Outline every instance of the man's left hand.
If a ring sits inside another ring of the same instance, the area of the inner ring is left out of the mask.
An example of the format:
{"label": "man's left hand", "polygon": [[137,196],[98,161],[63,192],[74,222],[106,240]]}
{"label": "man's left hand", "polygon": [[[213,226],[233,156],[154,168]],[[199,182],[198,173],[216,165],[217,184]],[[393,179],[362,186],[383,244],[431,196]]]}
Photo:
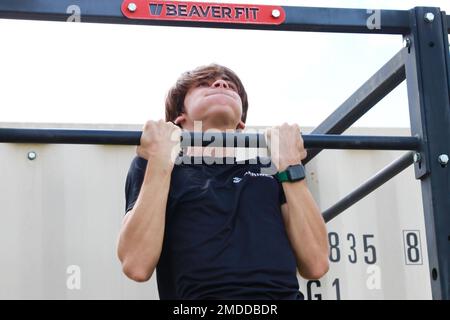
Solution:
{"label": "man's left hand", "polygon": [[290,125],[284,122],[284,124],[266,129],[265,134],[269,152],[272,161],[279,171],[283,171],[290,165],[301,164],[301,161],[306,158],[307,154],[301,134],[300,127],[296,124]]}

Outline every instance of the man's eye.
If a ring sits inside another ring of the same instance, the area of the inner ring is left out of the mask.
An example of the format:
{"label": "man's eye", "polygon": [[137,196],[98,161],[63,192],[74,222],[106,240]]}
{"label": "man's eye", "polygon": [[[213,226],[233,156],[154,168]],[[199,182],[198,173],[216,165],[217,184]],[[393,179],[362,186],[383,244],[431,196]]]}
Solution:
{"label": "man's eye", "polygon": [[237,86],[233,83],[232,82],[228,82],[229,87],[234,91],[238,92]]}
{"label": "man's eye", "polygon": [[209,83],[206,81],[200,81],[197,85],[198,87],[205,86],[209,86]]}

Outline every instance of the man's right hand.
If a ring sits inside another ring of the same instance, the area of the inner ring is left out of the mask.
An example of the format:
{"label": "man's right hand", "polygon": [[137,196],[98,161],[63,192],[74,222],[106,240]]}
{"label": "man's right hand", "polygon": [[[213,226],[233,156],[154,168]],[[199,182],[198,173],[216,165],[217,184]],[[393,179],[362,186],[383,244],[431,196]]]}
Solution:
{"label": "man's right hand", "polygon": [[165,122],[164,120],[154,121],[150,120],[145,123],[141,137],[140,144],[137,148],[136,152],[138,156],[147,160],[152,159],[152,162],[157,161],[162,164],[168,164],[173,165],[181,149],[180,142],[181,129],[171,122]]}
{"label": "man's right hand", "polygon": [[117,252],[123,271],[129,278],[139,282],[147,281],[152,275],[157,265],[161,255],[165,229],[165,219],[172,172],[176,158],[180,150],[180,141],[181,129],[172,123],[161,120],[155,121],[150,120],[145,123],[139,145],[136,150],[137,155],[148,160],[147,166],[139,194],[133,208],[125,215],[118,240]]}

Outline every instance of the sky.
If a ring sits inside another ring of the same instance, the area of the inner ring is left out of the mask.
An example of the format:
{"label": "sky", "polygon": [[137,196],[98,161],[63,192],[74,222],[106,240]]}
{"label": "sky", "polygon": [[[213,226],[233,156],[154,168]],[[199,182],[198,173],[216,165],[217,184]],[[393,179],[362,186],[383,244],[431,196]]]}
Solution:
{"label": "sky", "polygon": [[[58,22],[28,21],[0,19],[0,88],[1,122],[87,123],[106,124],[142,124],[147,120],[164,119],[164,101],[166,93],[182,72],[213,62],[226,65],[237,73],[245,85],[249,97],[248,126],[267,126],[278,125],[284,122],[297,123],[301,126],[317,126],[402,47],[402,36],[396,36],[275,31],[233,30]],[[376,9],[410,9],[416,6],[434,6],[450,12],[450,1],[438,0],[330,0],[248,1],[233,0],[220,2]],[[409,127],[406,87],[404,83],[355,123],[355,127]]]}

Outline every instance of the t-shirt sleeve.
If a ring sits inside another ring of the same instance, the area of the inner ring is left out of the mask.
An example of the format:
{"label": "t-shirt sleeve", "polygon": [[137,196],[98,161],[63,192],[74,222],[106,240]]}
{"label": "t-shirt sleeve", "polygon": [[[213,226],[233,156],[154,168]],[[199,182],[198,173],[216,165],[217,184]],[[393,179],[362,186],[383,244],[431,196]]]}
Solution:
{"label": "t-shirt sleeve", "polygon": [[144,159],[138,156],[135,156],[131,163],[127,176],[125,186],[125,214],[133,208],[135,204],[139,194],[143,181],[147,164],[147,160]]}

